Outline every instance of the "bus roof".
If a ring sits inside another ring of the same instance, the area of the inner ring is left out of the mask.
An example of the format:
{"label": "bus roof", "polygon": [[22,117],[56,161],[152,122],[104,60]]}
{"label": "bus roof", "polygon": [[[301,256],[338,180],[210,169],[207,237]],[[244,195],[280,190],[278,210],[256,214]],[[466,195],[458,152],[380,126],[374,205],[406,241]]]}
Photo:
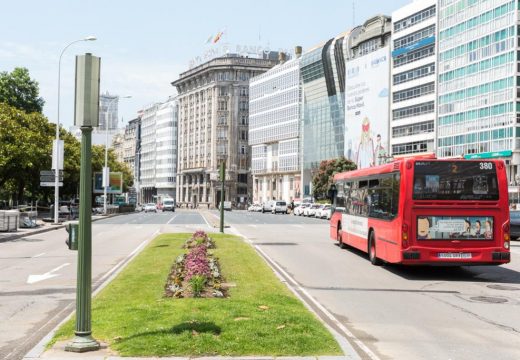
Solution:
{"label": "bus roof", "polygon": [[401,169],[401,164],[410,159],[417,161],[418,160],[427,160],[450,161],[458,160],[470,162],[471,161],[487,161],[500,162],[500,159],[466,159],[458,157],[445,158],[439,159],[433,154],[427,154],[411,156],[403,156],[396,158],[392,161],[386,164],[366,168],[362,169],[345,172],[334,175],[334,181],[352,178],[362,177],[393,172]]}

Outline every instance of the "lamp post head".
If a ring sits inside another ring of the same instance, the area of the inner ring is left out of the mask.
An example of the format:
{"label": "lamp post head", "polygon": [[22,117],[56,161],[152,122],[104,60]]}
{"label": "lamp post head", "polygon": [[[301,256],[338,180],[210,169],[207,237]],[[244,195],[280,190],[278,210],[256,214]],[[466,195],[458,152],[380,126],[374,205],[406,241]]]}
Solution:
{"label": "lamp post head", "polygon": [[83,39],[85,41],[94,41],[98,39],[94,36],[88,36]]}

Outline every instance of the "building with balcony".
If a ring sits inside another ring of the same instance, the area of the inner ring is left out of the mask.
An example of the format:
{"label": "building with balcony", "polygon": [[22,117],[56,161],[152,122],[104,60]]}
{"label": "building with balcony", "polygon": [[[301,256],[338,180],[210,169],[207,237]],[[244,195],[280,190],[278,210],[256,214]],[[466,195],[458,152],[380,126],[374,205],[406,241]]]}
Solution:
{"label": "building with balcony", "polygon": [[220,164],[225,161],[226,171],[224,199],[244,208],[251,197],[252,190],[250,174],[251,162],[248,141],[249,107],[249,82],[251,78],[267,71],[278,63],[277,54],[271,52],[260,58],[245,57],[233,54],[213,59],[180,74],[179,78],[171,83],[178,91],[179,117],[177,193],[177,201],[182,204],[217,206],[221,193],[221,183],[218,176]]}

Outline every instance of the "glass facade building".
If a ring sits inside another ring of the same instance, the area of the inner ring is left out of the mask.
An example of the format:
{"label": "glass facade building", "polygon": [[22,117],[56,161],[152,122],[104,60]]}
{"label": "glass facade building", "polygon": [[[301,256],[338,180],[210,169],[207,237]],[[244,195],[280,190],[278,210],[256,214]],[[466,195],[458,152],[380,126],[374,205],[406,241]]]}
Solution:
{"label": "glass facade building", "polygon": [[300,64],[301,78],[303,86],[303,116],[302,143],[303,147],[302,168],[302,184],[303,196],[311,195],[311,185],[313,173],[319,168],[320,161],[341,157],[344,151],[344,100],[345,48],[344,44],[346,40],[344,33],[338,37],[330,40],[302,55]]}
{"label": "glass facade building", "polygon": [[518,172],[520,140],[519,135],[520,107],[518,102],[518,15],[519,5],[518,1],[504,0],[440,0],[438,4],[438,37],[439,41],[438,70],[438,127],[437,152],[440,157],[465,156],[474,158],[495,156],[505,158],[511,181]]}

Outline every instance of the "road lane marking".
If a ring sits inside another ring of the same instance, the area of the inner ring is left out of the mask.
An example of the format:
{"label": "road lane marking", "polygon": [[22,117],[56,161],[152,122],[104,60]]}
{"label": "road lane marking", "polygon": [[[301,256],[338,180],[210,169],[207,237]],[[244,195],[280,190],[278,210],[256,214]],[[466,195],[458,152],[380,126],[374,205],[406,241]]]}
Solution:
{"label": "road lane marking", "polygon": [[255,224],[249,224],[250,227],[257,228],[257,225]]}
{"label": "road lane marking", "polygon": [[65,263],[46,273],[39,275],[29,275],[27,281],[28,284],[32,284],[41,281],[55,277],[61,275],[59,274],[52,274],[55,272],[71,264],[69,263]]}
{"label": "road lane marking", "polygon": [[290,225],[297,228],[303,228],[303,226],[301,225],[295,224]]}
{"label": "road lane marking", "polygon": [[37,258],[44,255],[46,253],[42,253],[32,256],[32,258]]}
{"label": "road lane marking", "polygon": [[179,215],[177,214],[173,216],[172,217],[166,224],[168,224],[166,225],[171,224],[171,222]]}

